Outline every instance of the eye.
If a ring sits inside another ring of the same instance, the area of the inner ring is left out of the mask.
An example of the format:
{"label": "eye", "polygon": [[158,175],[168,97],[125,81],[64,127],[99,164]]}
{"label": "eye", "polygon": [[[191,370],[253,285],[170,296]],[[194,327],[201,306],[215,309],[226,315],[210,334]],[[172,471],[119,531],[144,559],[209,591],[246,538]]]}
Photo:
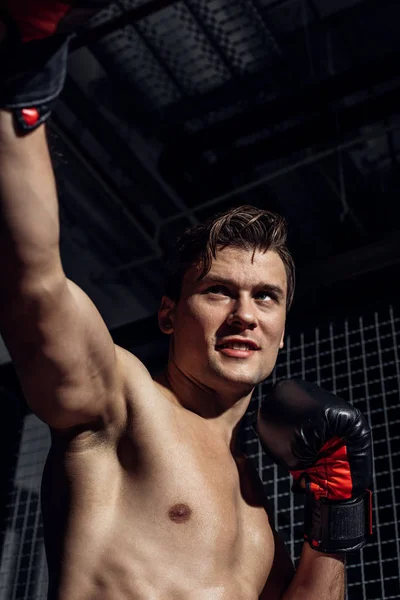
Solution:
{"label": "eye", "polygon": [[255,298],[262,301],[272,300],[275,300],[274,294],[268,291],[264,290],[262,291],[257,292]]}
{"label": "eye", "polygon": [[206,289],[206,293],[217,294],[221,295],[228,296],[230,293],[227,287],[222,285],[216,285],[210,286],[210,287]]}

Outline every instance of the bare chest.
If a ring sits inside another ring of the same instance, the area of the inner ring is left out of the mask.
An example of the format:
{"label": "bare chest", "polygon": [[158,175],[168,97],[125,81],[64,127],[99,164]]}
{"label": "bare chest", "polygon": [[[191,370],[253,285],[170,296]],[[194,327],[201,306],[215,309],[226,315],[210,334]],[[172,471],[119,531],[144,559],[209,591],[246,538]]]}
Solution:
{"label": "bare chest", "polygon": [[141,506],[146,505],[146,514],[156,524],[150,535],[156,548],[161,539],[169,554],[179,558],[179,562],[186,565],[185,570],[193,568],[198,573],[204,570],[219,572],[232,570],[254,581],[265,580],[273,555],[273,537],[264,505],[264,500],[244,458],[234,459],[228,445],[207,429],[203,430],[195,421],[182,424],[171,423],[165,436],[163,431],[157,438],[158,444],[152,445],[144,457],[142,486],[132,504],[127,493],[127,511],[138,509],[137,498]]}
{"label": "bare chest", "polygon": [[183,424],[174,422],[133,436],[130,430],[119,439],[113,452],[108,448],[97,448],[83,452],[71,453],[65,463],[65,475],[58,480],[58,493],[62,487],[71,501],[67,511],[75,516],[67,535],[72,551],[77,544],[84,545],[85,551],[94,553],[90,546],[103,549],[102,555],[107,557],[107,565],[102,565],[102,571],[129,573],[140,572],[142,578],[153,582],[158,580],[157,589],[172,577],[176,581],[184,579],[196,585],[200,582],[205,586],[211,581],[217,584],[220,577],[239,577],[242,586],[247,580],[250,588],[261,588],[269,573],[274,553],[273,538],[260,490],[249,472],[245,458],[234,459],[227,445],[209,432],[196,426],[196,421]]}

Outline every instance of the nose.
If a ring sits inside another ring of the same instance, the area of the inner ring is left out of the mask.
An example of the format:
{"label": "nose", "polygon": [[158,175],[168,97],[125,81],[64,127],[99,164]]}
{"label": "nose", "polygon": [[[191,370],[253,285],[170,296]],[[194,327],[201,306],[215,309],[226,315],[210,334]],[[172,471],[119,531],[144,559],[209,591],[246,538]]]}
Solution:
{"label": "nose", "polygon": [[230,326],[235,327],[242,329],[249,329],[254,330],[257,326],[257,321],[255,312],[255,308],[251,300],[252,299],[246,299],[240,298],[235,303],[234,310],[230,313],[228,317],[227,322]]}

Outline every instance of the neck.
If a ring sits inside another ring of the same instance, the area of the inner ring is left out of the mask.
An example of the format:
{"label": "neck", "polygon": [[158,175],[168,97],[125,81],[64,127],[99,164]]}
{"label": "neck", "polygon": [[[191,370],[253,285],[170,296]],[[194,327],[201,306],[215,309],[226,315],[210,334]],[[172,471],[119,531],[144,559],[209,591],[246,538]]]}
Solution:
{"label": "neck", "polygon": [[239,424],[247,409],[252,395],[253,389],[244,394],[238,393],[236,385],[226,386],[223,392],[210,388],[186,374],[178,367],[174,361],[170,360],[165,370],[155,379],[164,389],[164,393],[168,394],[175,403],[207,420],[213,420],[229,438],[234,449],[236,441],[236,435]]}

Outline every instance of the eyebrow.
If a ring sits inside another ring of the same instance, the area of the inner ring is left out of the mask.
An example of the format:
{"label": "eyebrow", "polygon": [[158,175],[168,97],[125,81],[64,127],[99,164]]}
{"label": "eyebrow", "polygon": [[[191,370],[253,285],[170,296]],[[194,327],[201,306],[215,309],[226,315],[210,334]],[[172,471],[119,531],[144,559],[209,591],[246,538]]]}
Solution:
{"label": "eyebrow", "polygon": [[[285,297],[285,293],[281,287],[277,285],[268,283],[259,283],[253,287],[260,289],[266,290],[275,294],[282,299]],[[203,278],[198,280],[199,283],[203,283],[207,284],[212,283],[220,283],[233,286],[236,286],[235,282],[234,282],[228,278],[216,276],[209,276],[207,275]]]}

